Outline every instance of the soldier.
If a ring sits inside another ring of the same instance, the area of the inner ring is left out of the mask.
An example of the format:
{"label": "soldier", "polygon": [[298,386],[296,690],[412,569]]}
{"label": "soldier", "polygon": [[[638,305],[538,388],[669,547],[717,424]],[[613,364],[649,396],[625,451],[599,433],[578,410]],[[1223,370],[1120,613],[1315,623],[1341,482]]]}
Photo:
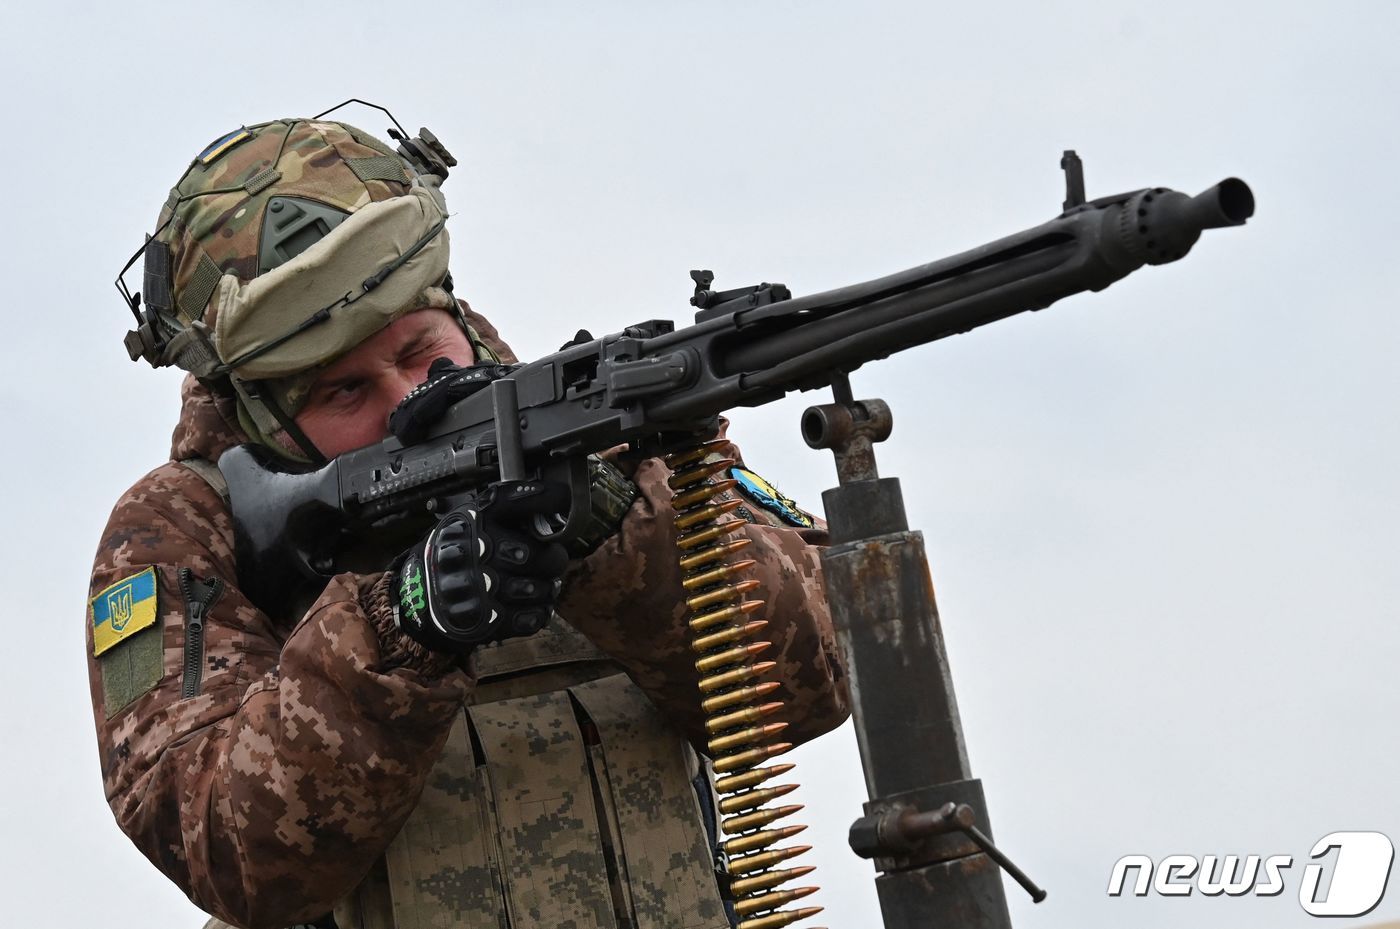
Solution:
{"label": "soldier", "polygon": [[[96,552],[87,625],[91,689],[106,795],[122,830],[199,906],[236,927],[278,929],[300,921],[358,929],[398,927],[724,927],[731,924],[717,876],[710,782],[703,756],[704,731],[684,614],[665,464],[653,458],[599,472],[618,498],[584,553],[565,554],[519,530],[521,514],[549,506],[548,487],[448,515],[423,538],[366,557],[366,570],[336,575],[310,598],[253,603],[236,562],[227,490],[214,463],[228,447],[252,441],[288,464],[316,462],[385,437],[387,417],[440,357],[460,366],[516,360],[490,323],[452,296],[441,182],[452,160],[426,131],[396,151],[356,128],[319,118],[262,123],[222,137],[197,156],[170,196],[146,248],[145,309],[127,343],[133,357],[188,370],[170,457],[119,499]],[[840,724],[848,708],[821,587],[817,554],[825,533],[787,500],[737,487],[765,610],[792,742],[811,738]],[[438,362],[435,385],[399,408],[399,421],[421,419],[460,369]]]}

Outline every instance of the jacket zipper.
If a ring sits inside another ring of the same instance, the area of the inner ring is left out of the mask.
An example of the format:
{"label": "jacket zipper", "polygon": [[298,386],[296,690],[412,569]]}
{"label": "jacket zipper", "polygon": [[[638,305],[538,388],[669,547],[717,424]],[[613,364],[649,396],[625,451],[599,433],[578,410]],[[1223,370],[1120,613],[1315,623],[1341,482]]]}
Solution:
{"label": "jacket zipper", "polygon": [[182,698],[191,698],[199,694],[201,688],[204,657],[204,622],[209,610],[222,592],[224,582],[216,577],[201,582],[189,567],[180,567],[178,574],[179,584],[186,608],[184,662],[182,685]]}

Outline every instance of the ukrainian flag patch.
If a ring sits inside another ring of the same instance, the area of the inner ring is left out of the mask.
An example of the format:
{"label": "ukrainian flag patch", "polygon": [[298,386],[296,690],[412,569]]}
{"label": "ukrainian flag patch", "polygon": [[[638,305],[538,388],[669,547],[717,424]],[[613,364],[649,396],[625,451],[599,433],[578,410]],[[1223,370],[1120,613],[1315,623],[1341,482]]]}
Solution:
{"label": "ukrainian flag patch", "polygon": [[814,524],[812,517],[800,509],[792,499],[782,494],[776,487],[756,473],[743,467],[735,466],[730,469],[730,475],[738,484],[738,488],[765,509],[775,514],[789,524],[803,528],[812,528]]}
{"label": "ukrainian flag patch", "polygon": [[157,587],[154,567],[150,567],[109,587],[90,600],[93,626],[94,655],[99,656],[136,633],[154,624],[157,618]]}
{"label": "ukrainian flag patch", "polygon": [[240,128],[217,139],[206,147],[196,158],[201,164],[207,166],[216,160],[231,148],[242,142],[252,138],[252,133],[244,128]]}

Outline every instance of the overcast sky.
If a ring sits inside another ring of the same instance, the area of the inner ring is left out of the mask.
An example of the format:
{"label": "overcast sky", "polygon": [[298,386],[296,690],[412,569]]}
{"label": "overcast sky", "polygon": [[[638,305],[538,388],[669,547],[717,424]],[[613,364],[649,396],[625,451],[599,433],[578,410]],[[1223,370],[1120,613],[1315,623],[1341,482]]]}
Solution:
{"label": "overcast sky", "polygon": [[[118,494],[167,455],[179,377],[128,363],[120,341],[131,321],[110,283],[192,155],[241,123],[313,114],[351,95],[388,105],[409,129],[428,125],[460,159],[447,185],[458,287],[528,357],[555,349],[581,326],[603,333],[649,317],[688,320],[689,268],[712,267],[722,288],[776,279],[803,294],[900,270],[1044,222],[1060,211],[1060,151],[1080,151],[1091,197],[1149,185],[1197,191],[1231,174],[1249,181],[1260,205],[1249,227],[1208,233],[1187,260],[856,372],[855,393],[889,401],[897,428],[878,453],[883,474],[902,478],[911,524],[925,532],[975,775],[983,780],[1000,845],[1051,894],[1039,907],[1007,888],[1017,927],[1305,927],[1296,892],[1312,842],[1334,830],[1379,830],[1400,841],[1397,656],[1400,651],[1400,452],[1396,244],[1400,5],[1391,2],[794,3],[249,3],[239,5],[8,3],[4,54],[3,259],[7,309],[0,397],[12,489],[0,499],[0,560],[8,593],[0,860],[7,926],[198,927],[203,917],[119,833],[102,797],[82,651],[86,580],[98,535]],[[849,727],[798,754],[828,926],[878,927],[871,867],[847,851],[844,834],[866,796]],[[1105,892],[1112,863],[1125,853],[1294,855],[1285,893],[1273,899],[1110,899]],[[796,424],[816,393],[733,416],[748,463],[810,508],[835,478],[830,459],[803,446]],[[1384,902],[1362,924],[1400,917],[1400,876]],[[362,110],[344,118],[381,133],[386,121]]]}

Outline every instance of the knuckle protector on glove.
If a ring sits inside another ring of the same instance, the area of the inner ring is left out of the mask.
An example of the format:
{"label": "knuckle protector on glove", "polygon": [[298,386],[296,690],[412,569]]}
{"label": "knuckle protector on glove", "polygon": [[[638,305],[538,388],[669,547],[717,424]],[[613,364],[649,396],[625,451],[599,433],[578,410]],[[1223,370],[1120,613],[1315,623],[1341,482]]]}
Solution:
{"label": "knuckle protector on glove", "polygon": [[388,423],[390,431],[403,445],[411,445],[422,440],[451,405],[472,395],[486,387],[493,381],[510,373],[511,367],[494,363],[479,363],[464,367],[456,365],[446,358],[438,358],[430,365],[427,379],[404,398],[391,414]]}
{"label": "knuckle protector on glove", "polygon": [[569,557],[561,545],[538,540],[520,528],[522,519],[553,514],[564,495],[544,482],[518,481],[493,484],[480,495],[477,506],[464,507],[446,514],[421,545],[403,556],[397,568],[395,592],[401,630],[430,648],[464,652],[475,645],[538,631],[548,620]]}

